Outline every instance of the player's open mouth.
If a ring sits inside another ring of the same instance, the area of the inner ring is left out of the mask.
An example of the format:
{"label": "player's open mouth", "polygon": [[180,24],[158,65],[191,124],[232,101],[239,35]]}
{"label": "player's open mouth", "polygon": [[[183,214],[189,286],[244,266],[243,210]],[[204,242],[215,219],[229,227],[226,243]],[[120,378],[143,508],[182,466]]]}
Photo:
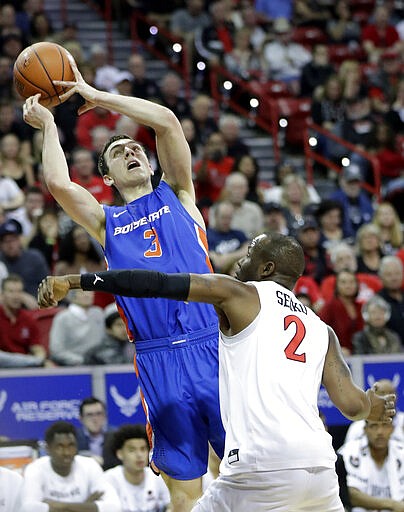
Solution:
{"label": "player's open mouth", "polygon": [[129,163],[127,167],[129,171],[131,171],[140,166],[140,162],[139,162],[136,160],[134,160]]}

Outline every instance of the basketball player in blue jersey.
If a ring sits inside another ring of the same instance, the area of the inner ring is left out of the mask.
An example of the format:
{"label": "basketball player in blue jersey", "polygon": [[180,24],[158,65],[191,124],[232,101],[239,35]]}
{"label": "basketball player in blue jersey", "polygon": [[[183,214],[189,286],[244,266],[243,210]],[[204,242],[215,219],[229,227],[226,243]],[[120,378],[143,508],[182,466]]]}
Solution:
{"label": "basketball player in blue jersey", "polygon": [[[108,270],[139,268],[159,270],[171,273],[180,272],[206,273],[211,271],[208,255],[203,217],[196,207],[191,170],[191,154],[179,121],[171,111],[160,105],[141,99],[98,91],[86,83],[72,60],[75,82],[62,82],[72,88],[60,98],[64,100],[78,92],[86,101],[79,110],[81,114],[97,105],[130,117],[137,122],[152,128],[155,132],[158,156],[163,175],[159,186],[153,191],[151,180],[153,171],[141,145],[126,135],[113,136],[105,146],[100,157],[99,169],[107,185],[116,187],[124,201],[124,205],[111,207],[99,204],[88,191],[70,180],[67,163],[59,141],[57,129],[52,113],[38,103],[39,95],[27,99],[24,105],[24,121],[43,132],[43,172],[48,189],[67,214],[86,229],[103,247]],[[220,415],[218,388],[218,319],[212,305],[156,299],[152,301],[116,296],[117,305],[126,323],[129,336],[136,342],[136,369],[144,399],[152,448],[151,467],[162,474],[168,486],[175,512],[188,512],[202,493],[201,478],[207,468],[209,442],[219,457],[223,456],[224,432]]]}
{"label": "basketball player in blue jersey", "polygon": [[369,420],[390,422],[395,412],[395,396],[391,394],[380,397],[371,388],[365,392],[355,385],[334,332],[312,310],[301,303],[291,291],[304,268],[304,251],[295,239],[276,233],[258,236],[250,244],[247,255],[238,262],[237,278],[214,274],[169,274],[144,270],[125,270],[46,278],[40,285],[38,300],[41,307],[54,306],[72,289],[99,290],[137,297],[165,297],[178,300],[200,301],[215,304],[220,320],[220,400],[226,431],[226,446],[219,477],[211,483],[192,512],[344,512],[339,495],[332,438],[326,431],[318,412],[317,401],[320,384],[323,383],[331,399],[344,415],[353,420],[364,418]]}

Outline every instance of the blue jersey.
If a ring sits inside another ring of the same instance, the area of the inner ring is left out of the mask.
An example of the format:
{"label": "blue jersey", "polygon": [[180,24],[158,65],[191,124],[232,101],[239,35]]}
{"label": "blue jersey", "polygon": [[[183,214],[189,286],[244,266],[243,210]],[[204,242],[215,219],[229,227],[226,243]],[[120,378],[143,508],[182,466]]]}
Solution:
{"label": "blue jersey", "polygon": [[[151,193],[122,206],[103,206],[106,218],[106,231],[104,252],[108,267],[112,270],[134,268],[161,271],[168,273],[210,273],[211,269],[208,254],[205,230],[199,226],[183,206],[169,185],[162,180],[160,185]],[[117,296],[116,301],[125,316],[129,333],[136,341],[176,337],[182,334],[190,333],[218,325],[218,320],[213,306],[209,304],[181,302],[159,298],[140,299]]]}

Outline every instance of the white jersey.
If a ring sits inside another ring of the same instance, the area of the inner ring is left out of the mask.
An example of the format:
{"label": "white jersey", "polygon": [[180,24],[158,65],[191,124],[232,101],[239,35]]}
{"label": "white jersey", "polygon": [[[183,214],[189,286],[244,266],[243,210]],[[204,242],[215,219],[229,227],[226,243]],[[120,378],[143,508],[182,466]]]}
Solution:
{"label": "white jersey", "polygon": [[336,458],[330,435],[326,432],[317,407],[318,394],[321,383],[324,363],[329,344],[327,327],[314,312],[298,301],[292,292],[274,282],[252,282],[258,290],[261,306],[260,312],[253,322],[239,334],[229,337],[221,333],[219,349],[220,402],[223,424],[226,431],[225,454],[220,467],[221,475],[229,475],[254,471],[265,471],[317,467],[334,468]]}
{"label": "white jersey", "polygon": [[23,479],[21,475],[16,471],[4,467],[0,467],[0,512],[20,512],[21,506],[21,494]]}
{"label": "white jersey", "polygon": [[[382,467],[379,467],[374,461],[370,454],[370,450],[367,444],[364,444],[362,439],[357,439],[344,444],[338,451],[343,457],[345,466],[347,473],[347,486],[357,488],[358,490],[371,496],[383,499],[392,499],[398,501],[404,501],[404,445],[394,440],[389,440],[388,455]],[[352,512],[365,512],[365,508],[355,507]]]}
{"label": "white jersey", "polygon": [[[351,423],[346,433],[344,443],[347,443],[353,440],[362,439],[367,445],[367,438],[364,429],[366,424],[365,420],[359,420]],[[397,412],[393,419],[393,425],[394,429],[392,434],[390,438],[404,444],[404,412]]]}
{"label": "white jersey", "polygon": [[56,473],[52,468],[49,456],[42,457],[27,465],[24,472],[23,500],[22,512],[48,512],[49,508],[43,500],[48,499],[63,502],[82,503],[92,494],[97,491],[103,492],[102,497],[95,502],[99,512],[122,512],[118,496],[112,486],[106,481],[103,471],[96,461],[88,457],[76,455],[73,462],[72,469],[69,475],[64,477]]}
{"label": "white jersey", "polygon": [[168,489],[162,478],[155,475],[148,467],[144,468],[144,479],[142,483],[138,485],[133,485],[126,480],[124,473],[123,466],[119,465],[105,472],[105,476],[107,480],[114,488],[118,494],[121,502],[122,512],[159,512],[169,505],[170,501],[170,497]]}

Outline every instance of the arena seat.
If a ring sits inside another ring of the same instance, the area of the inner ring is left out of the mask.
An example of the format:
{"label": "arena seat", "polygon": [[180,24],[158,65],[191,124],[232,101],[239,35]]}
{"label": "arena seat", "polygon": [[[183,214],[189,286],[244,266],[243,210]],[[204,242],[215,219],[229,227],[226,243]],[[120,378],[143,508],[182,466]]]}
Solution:
{"label": "arena seat", "polygon": [[40,309],[31,311],[31,314],[37,325],[39,330],[40,343],[46,350],[47,354],[49,354],[49,334],[50,330],[53,320],[54,316],[64,308],[60,307],[52,307],[54,308]]}

